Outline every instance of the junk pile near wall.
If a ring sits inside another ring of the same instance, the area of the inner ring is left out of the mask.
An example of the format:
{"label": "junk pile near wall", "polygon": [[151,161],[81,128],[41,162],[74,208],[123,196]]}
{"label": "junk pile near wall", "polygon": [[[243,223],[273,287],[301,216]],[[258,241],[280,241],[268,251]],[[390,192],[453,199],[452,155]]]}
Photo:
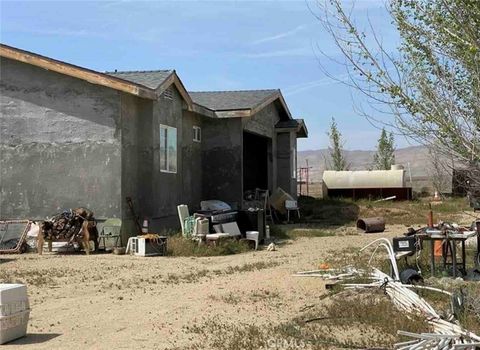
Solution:
{"label": "junk pile near wall", "polygon": [[83,233],[81,229],[84,221],[94,221],[93,212],[84,208],[78,208],[74,209],[66,210],[64,212],[57,214],[48,220],[44,221],[42,228],[46,239],[48,240],[63,241],[70,241],[75,239]]}
{"label": "junk pile near wall", "polygon": [[26,237],[32,223],[27,220],[11,220],[7,221],[0,221],[0,254],[22,253],[26,251]]}
{"label": "junk pile near wall", "polygon": [[21,284],[0,284],[0,345],[25,336],[26,334],[30,311],[30,308],[28,299],[26,286]]}
{"label": "junk pile near wall", "polygon": [[[475,349],[480,343],[480,337],[456,324],[452,315],[446,320],[441,318],[431,305],[411,289],[425,289],[453,296],[450,292],[426,286],[402,284],[393,248],[389,240],[385,238],[381,238],[372,242],[360,250],[361,251],[371,246],[375,246],[374,255],[379,248],[386,248],[393,273],[392,277],[373,267],[370,271],[360,270],[353,267],[349,267],[342,270],[324,269],[301,272],[294,275],[301,277],[317,277],[340,284],[346,289],[383,289],[385,293],[399,310],[411,314],[415,314],[423,316],[428,324],[432,326],[434,333],[413,333],[400,330],[396,333],[413,339],[408,341],[395,344],[396,349],[410,350],[429,349]],[[349,281],[358,277],[367,278],[371,283],[349,283]]]}

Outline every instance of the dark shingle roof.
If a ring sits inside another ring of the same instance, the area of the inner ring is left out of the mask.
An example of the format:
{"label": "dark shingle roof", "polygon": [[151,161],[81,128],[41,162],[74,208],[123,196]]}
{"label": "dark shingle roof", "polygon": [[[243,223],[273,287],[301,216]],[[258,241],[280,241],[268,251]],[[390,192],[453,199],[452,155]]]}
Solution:
{"label": "dark shingle roof", "polygon": [[304,119],[292,119],[288,120],[278,121],[274,128],[282,129],[286,128],[287,129],[293,128],[297,128],[297,137],[308,137],[308,131],[304,121]]}
{"label": "dark shingle roof", "polygon": [[295,119],[291,119],[289,120],[285,120],[277,122],[278,123],[274,126],[277,128],[294,128],[298,127],[299,123],[300,122]]}
{"label": "dark shingle roof", "polygon": [[167,79],[173,72],[173,70],[155,70],[151,71],[126,71],[110,72],[106,72],[106,74],[125,80],[145,86],[152,89],[155,89]]}
{"label": "dark shingle roof", "polygon": [[272,89],[270,90],[256,90],[234,91],[222,91],[200,92],[188,92],[194,102],[210,109],[218,111],[225,110],[234,110],[251,109],[272,95],[279,92],[279,90]]}

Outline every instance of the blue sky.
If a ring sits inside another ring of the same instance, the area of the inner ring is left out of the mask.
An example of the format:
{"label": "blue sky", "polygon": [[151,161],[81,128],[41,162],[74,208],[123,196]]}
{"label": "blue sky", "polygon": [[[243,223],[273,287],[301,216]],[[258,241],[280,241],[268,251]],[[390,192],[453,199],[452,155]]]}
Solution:
{"label": "blue sky", "polygon": [[[346,149],[374,149],[380,131],[354,112],[354,104],[365,104],[363,98],[345,86],[326,77],[319,68],[319,61],[333,74],[339,77],[344,75],[342,68],[330,62],[316,51],[316,45],[333,57],[339,57],[338,51],[304,1],[152,1],[148,2],[128,1],[86,1],[82,2],[64,1],[49,2],[41,1],[22,2],[1,0],[0,35],[3,43],[99,71],[126,70],[175,69],[187,88],[192,91],[257,89],[280,88],[293,115],[306,119],[310,138],[299,140],[299,150],[325,148],[328,144],[327,130],[331,117],[335,117],[346,142]],[[396,44],[397,36],[381,0],[357,0],[354,13],[361,27],[366,26],[368,17],[384,41],[393,50]],[[397,139],[397,147],[408,145],[404,139]],[[308,2],[314,10],[315,4]]]}

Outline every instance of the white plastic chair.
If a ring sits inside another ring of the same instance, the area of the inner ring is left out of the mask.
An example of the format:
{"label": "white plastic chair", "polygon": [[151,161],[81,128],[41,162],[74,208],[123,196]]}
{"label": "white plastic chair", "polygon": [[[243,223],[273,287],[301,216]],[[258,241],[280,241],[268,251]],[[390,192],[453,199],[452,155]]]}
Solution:
{"label": "white plastic chair", "polygon": [[296,211],[298,216],[298,219],[300,219],[300,213],[297,201],[293,200],[286,200],[285,203],[285,207],[287,211],[287,222],[290,222],[290,212],[292,211]]}
{"label": "white plastic chair", "polygon": [[247,231],[246,234],[246,238],[247,240],[251,240],[255,242],[255,250],[259,249],[258,248],[259,236],[259,232],[257,231]]}
{"label": "white plastic chair", "polygon": [[181,226],[182,230],[182,235],[185,236],[185,219],[190,216],[188,206],[182,204],[177,206],[177,209]]}

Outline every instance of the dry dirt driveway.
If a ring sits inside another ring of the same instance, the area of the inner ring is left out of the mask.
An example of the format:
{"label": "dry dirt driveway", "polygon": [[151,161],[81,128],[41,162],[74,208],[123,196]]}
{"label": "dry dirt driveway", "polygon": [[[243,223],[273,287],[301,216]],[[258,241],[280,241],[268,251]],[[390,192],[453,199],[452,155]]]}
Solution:
{"label": "dry dirt driveway", "polygon": [[26,281],[32,310],[28,330],[28,336],[2,347],[2,349],[161,349],[182,348],[199,341],[184,329],[189,326],[201,325],[208,319],[261,325],[266,322],[283,322],[295,317],[302,308],[313,303],[325,293],[324,283],[317,278],[305,279],[292,277],[292,273],[303,270],[316,269],[326,256],[350,247],[360,247],[378,237],[391,237],[404,231],[405,227],[388,227],[387,232],[380,234],[338,236],[319,238],[303,238],[287,242],[274,252],[260,251],[230,256],[202,258],[156,257],[145,258],[130,256],[100,255],[48,255],[38,256],[34,254],[0,256],[0,281],[17,280]]}

